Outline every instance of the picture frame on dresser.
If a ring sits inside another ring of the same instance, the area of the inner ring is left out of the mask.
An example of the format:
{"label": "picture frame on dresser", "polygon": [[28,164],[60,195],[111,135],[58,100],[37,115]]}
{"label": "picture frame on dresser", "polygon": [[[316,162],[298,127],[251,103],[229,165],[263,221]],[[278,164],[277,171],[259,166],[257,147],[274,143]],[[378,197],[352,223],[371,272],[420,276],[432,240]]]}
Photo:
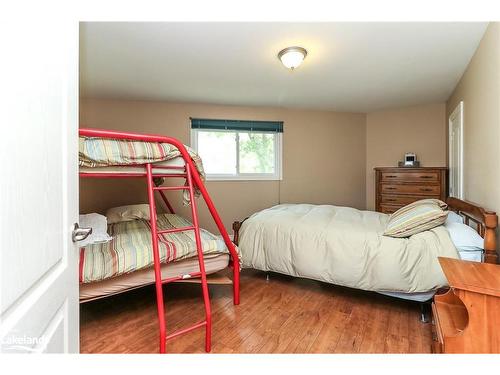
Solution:
{"label": "picture frame on dresser", "polygon": [[390,214],[396,211],[400,208],[408,204],[421,199],[432,198],[438,199],[445,201],[448,195],[448,167],[375,167],[375,211]]}

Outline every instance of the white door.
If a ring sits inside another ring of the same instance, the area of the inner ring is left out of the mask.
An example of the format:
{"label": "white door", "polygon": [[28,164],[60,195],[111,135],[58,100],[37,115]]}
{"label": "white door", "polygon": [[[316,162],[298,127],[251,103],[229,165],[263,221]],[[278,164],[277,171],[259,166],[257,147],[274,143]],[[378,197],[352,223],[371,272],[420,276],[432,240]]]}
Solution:
{"label": "white door", "polygon": [[449,195],[463,200],[463,102],[461,101],[450,116],[449,119]]}
{"label": "white door", "polygon": [[0,132],[1,138],[0,207],[0,345],[0,352],[79,352],[78,280],[78,251],[71,239],[72,225],[78,218],[77,137],[78,117],[78,22],[49,20],[39,19],[5,21],[0,25],[2,57],[0,61]]}

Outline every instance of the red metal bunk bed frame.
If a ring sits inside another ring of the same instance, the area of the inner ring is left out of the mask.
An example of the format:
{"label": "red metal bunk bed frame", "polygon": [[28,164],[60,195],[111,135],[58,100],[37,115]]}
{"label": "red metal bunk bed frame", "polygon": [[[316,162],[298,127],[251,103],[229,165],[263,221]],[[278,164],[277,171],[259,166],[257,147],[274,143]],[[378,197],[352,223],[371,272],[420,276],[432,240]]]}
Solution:
{"label": "red metal bunk bed frame", "polygon": [[[96,129],[79,128],[79,136],[162,143],[167,143],[176,147],[180,152],[185,164],[184,166],[151,166],[155,163],[138,164],[146,168],[146,172],[122,173],[80,173],[80,177],[111,178],[146,177],[149,203],[153,253],[157,307],[160,335],[160,353],[166,353],[166,342],[173,338],[201,327],[205,326],[205,349],[208,353],[211,349],[211,312],[209,294],[203,256],[197,208],[195,198],[195,186],[199,190],[223,238],[231,257],[230,265],[233,269],[233,303],[238,306],[240,302],[239,279],[239,258],[233,243],[230,238],[190,156],[185,147],[179,140],[170,137]],[[163,285],[172,282],[192,277],[200,277],[205,310],[205,319],[191,326],[166,335],[166,329],[165,308],[163,298]],[[189,230],[194,230],[200,271],[167,279],[162,279],[159,251],[159,235]],[[174,190],[189,191],[192,220],[192,226],[165,230],[157,230],[157,216],[154,192],[157,191],[170,212],[175,213],[164,192]],[[154,180],[157,178],[185,178],[188,184],[180,186],[156,186]],[[178,170],[183,173],[153,173],[153,169]]]}

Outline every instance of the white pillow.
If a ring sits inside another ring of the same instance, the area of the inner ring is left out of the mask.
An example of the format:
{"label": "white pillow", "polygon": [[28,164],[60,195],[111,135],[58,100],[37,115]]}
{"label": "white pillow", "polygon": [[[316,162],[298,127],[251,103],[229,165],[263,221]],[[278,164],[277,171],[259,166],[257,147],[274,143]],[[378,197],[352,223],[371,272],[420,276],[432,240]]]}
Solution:
{"label": "white pillow", "polygon": [[471,227],[462,223],[451,222],[451,223],[446,222],[445,226],[448,231],[450,235],[451,239],[458,251],[476,251],[484,249],[484,239]]}
{"label": "white pillow", "polygon": [[110,241],[113,238],[107,234],[107,220],[105,216],[95,213],[88,214],[79,215],[79,226],[82,228],[92,228],[92,232],[87,238],[83,240],[78,242],[78,246],[83,247],[88,245]]}
{"label": "white pillow", "polygon": [[129,221],[139,219],[150,220],[149,204],[138,204],[134,205],[129,205],[111,208],[107,210],[106,215],[108,224],[112,224],[125,221]]}
{"label": "white pillow", "polygon": [[453,211],[449,210],[447,218],[445,224],[452,223],[464,223],[464,218],[460,215]]}

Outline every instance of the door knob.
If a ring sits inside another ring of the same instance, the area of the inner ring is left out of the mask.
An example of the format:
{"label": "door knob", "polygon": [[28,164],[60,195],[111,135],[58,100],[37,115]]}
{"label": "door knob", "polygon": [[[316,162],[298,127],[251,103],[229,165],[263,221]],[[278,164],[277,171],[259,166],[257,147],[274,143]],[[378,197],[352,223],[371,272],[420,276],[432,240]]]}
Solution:
{"label": "door knob", "polygon": [[87,238],[92,232],[92,228],[80,228],[78,224],[79,223],[75,223],[73,228],[72,235],[72,241],[74,242],[81,241]]}

